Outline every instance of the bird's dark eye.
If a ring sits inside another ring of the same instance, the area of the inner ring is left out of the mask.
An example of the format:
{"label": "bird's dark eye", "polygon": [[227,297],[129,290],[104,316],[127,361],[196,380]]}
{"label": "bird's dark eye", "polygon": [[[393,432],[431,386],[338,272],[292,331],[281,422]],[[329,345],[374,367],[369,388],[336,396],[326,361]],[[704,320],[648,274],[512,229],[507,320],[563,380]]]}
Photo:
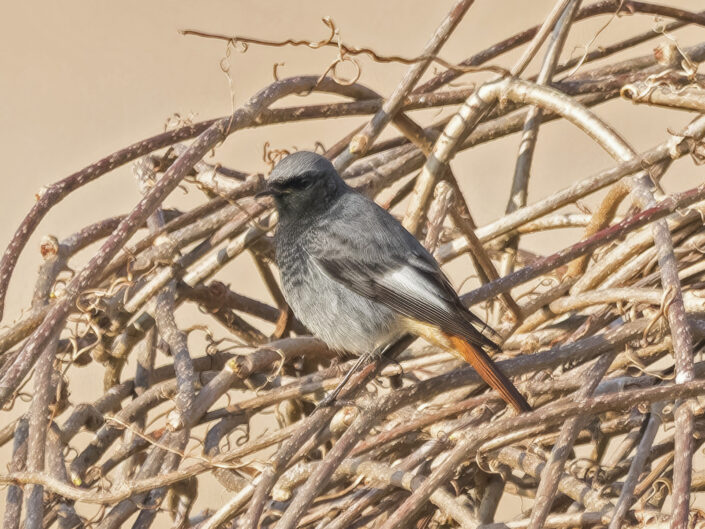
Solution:
{"label": "bird's dark eye", "polygon": [[303,176],[289,182],[289,188],[299,190],[307,188],[312,185],[315,180],[313,176]]}

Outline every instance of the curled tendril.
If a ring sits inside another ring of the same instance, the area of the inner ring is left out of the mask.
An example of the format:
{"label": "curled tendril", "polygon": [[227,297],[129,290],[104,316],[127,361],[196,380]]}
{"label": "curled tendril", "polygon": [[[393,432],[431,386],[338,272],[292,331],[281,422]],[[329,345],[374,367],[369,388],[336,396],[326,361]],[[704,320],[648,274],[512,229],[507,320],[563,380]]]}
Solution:
{"label": "curled tendril", "polygon": [[[409,65],[424,62],[431,61],[447,69],[466,73],[485,72],[490,71],[505,76],[511,75],[508,70],[497,65],[469,66],[452,63],[434,55],[430,56],[405,57],[397,55],[382,55],[370,48],[349,46],[341,40],[339,29],[334,22],[331,17],[323,17],[322,22],[331,31],[326,38],[316,41],[301,39],[288,39],[277,41],[241,36],[225,35],[190,29],[180,30],[179,34],[226,41],[226,55],[220,60],[220,68],[230,78],[230,50],[239,48],[241,53],[248,51],[250,45],[255,45],[273,47],[305,47],[316,50],[326,47],[335,47],[339,50],[337,56],[326,69],[321,78],[331,72],[335,81],[342,85],[349,85],[355,83],[361,75],[361,68],[355,56],[365,55],[375,62],[380,63],[397,63]],[[352,78],[341,78],[335,69],[344,62],[350,62],[356,67],[355,74]],[[272,69],[276,80],[277,77],[277,63]]]}

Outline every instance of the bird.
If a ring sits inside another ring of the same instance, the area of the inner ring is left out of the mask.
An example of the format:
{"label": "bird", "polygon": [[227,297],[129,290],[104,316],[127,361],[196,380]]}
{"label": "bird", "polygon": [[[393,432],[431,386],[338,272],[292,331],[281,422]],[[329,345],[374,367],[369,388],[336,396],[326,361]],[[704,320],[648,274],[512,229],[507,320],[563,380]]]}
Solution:
{"label": "bird", "polygon": [[379,354],[402,336],[412,334],[451,353],[470,364],[489,386],[520,413],[532,410],[527,401],[491,359],[487,351],[498,351],[498,346],[480,328],[487,328],[483,321],[463,306],[455,290],[435,259],[399,221],[372,200],[347,185],[329,160],[315,152],[297,151],[281,159],[272,170],[261,193],[272,197],[278,214],[278,221],[274,237],[275,261],[279,270],[282,293],[295,316],[317,337],[333,349],[362,357],[371,354]]}

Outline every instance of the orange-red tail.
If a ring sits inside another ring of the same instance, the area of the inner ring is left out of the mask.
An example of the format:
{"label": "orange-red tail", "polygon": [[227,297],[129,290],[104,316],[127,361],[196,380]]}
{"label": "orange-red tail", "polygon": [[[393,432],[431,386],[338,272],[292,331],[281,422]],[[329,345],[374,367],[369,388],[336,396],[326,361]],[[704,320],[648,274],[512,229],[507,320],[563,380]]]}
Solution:
{"label": "orange-red tail", "polygon": [[455,350],[460,356],[474,368],[485,382],[499,393],[505,401],[511,405],[520,413],[533,410],[530,405],[514,386],[510,380],[501,372],[497,366],[484,351],[479,348],[472,345],[462,338],[454,336],[446,335]]}

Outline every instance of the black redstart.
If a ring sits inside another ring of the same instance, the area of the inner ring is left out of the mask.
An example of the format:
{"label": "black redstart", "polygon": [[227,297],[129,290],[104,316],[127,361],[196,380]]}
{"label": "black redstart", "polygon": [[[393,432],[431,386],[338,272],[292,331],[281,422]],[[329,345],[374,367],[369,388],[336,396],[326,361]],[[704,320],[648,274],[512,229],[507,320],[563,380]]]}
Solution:
{"label": "black redstart", "polygon": [[431,254],[391,215],[372,201],[349,187],[326,158],[311,152],[296,152],[283,159],[274,169],[268,179],[265,194],[273,196],[280,217],[275,236],[276,261],[280,270],[283,293],[296,316],[316,335],[332,348],[360,355],[379,352],[406,333],[417,335],[467,361],[491,387],[519,412],[531,410],[529,404],[482,348],[497,349],[496,345],[474,326],[483,323],[462,305],[456,293]]}

